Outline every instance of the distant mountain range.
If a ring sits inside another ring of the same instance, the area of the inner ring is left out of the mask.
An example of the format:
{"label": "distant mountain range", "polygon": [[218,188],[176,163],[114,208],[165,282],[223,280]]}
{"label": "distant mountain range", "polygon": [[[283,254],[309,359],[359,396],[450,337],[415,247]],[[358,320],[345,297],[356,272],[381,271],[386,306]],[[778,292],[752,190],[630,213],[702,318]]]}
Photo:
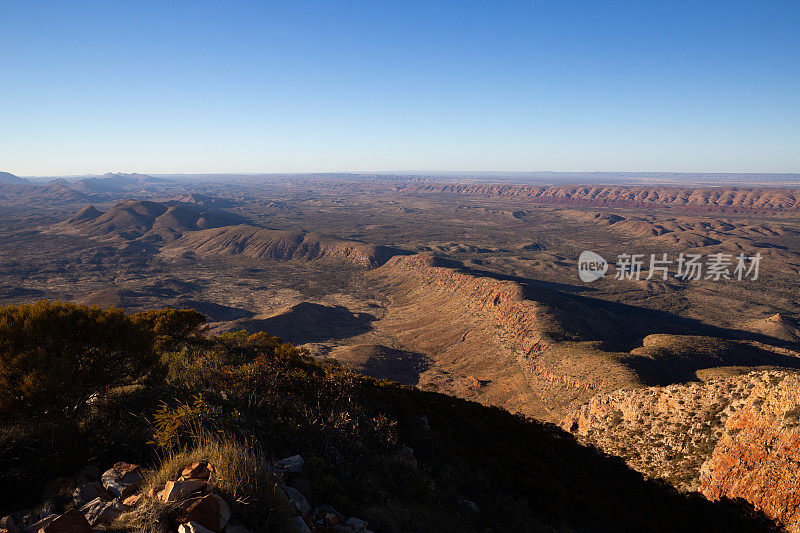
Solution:
{"label": "distant mountain range", "polygon": [[70,184],[70,188],[83,193],[96,193],[119,192],[133,188],[162,183],[167,182],[168,180],[154,177],[142,174],[134,173],[127,174],[123,173],[107,173],[102,176],[82,179]]}
{"label": "distant mountain range", "polygon": [[29,184],[30,182],[23,178],[17,176],[8,172],[0,172],[0,183],[21,184]]}
{"label": "distant mountain range", "polygon": [[44,183],[31,181],[7,172],[0,172],[0,205],[37,205],[42,207],[84,202],[91,197],[101,200],[112,199],[121,193],[139,193],[152,186],[168,183],[169,180],[141,174],[108,173],[98,177],[88,177],[71,182],[63,178],[57,178]]}

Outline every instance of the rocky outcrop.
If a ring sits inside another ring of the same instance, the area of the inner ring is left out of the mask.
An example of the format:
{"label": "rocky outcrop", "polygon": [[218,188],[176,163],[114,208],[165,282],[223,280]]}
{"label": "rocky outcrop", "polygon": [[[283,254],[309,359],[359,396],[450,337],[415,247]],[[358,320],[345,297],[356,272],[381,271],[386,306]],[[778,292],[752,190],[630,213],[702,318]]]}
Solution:
{"label": "rocky outcrop", "polygon": [[625,459],[628,465],[649,477],[665,479],[682,490],[699,491],[711,500],[727,499],[745,499],[768,517],[781,523],[788,531],[800,533],[800,376],[797,372],[768,370],[699,383],[654,387],[598,395],[563,420],[562,426],[583,442]]}
{"label": "rocky outcrop", "polygon": [[733,377],[659,387],[651,387],[629,390],[621,390],[595,396],[588,403],[566,416],[561,425],[584,443],[596,447],[609,454],[624,458],[629,466],[651,478],[665,479],[681,490],[692,491],[700,489],[700,468],[710,456],[717,443],[724,435],[724,427],[729,418],[740,410],[753,390],[790,374],[782,371],[760,371]]}
{"label": "rocky outcrop", "polygon": [[726,422],[724,434],[716,446],[710,459],[701,467],[701,491],[712,500],[723,498],[742,498],[750,502],[767,516],[779,521],[791,532],[800,532],[800,430],[800,376],[793,374],[785,376],[774,376],[772,380],[763,382],[753,389],[740,410]]}

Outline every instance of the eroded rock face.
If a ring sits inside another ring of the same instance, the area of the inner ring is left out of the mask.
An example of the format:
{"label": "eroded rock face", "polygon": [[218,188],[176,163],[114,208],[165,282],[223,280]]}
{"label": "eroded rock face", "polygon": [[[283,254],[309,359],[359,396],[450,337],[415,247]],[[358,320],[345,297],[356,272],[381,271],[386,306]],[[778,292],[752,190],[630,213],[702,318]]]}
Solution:
{"label": "eroded rock face", "polygon": [[701,492],[714,501],[724,497],[733,498],[744,498],[771,518],[778,520],[791,532],[800,532],[800,425],[800,376],[793,374],[782,378],[775,383],[763,383],[754,389],[739,412],[729,419],[725,427],[725,434],[718,443],[711,457],[701,468]]}
{"label": "eroded rock face", "polygon": [[761,389],[785,378],[789,372],[771,370],[754,372],[734,377],[660,387],[649,387],[630,390],[620,390],[595,396],[587,403],[564,418],[561,425],[583,442],[596,447],[607,453],[624,458],[629,466],[651,478],[665,479],[681,490],[692,491],[699,490],[700,467],[711,455],[715,447],[725,434],[725,423],[741,410],[754,390]]}

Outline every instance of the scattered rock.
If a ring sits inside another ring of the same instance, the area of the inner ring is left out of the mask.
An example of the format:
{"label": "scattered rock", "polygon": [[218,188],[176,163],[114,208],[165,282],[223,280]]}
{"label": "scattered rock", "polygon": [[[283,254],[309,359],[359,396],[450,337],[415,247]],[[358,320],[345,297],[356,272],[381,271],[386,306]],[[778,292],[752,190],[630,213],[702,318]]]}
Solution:
{"label": "scattered rock", "polygon": [[124,499],[122,503],[127,507],[135,507],[141,501],[144,496],[141,494],[135,494],[128,497]]}
{"label": "scattered rock", "polygon": [[179,480],[181,481],[188,480],[208,480],[214,471],[214,466],[205,461],[203,462],[196,462],[182,469]]}
{"label": "scattered rock", "polygon": [[81,512],[76,509],[72,509],[55,518],[48,524],[40,529],[38,533],[90,533],[92,529],[89,523]]}
{"label": "scattered rock", "polygon": [[103,473],[101,478],[104,486],[114,497],[126,497],[134,492],[143,478],[140,467],[138,465],[122,462],[118,462],[110,469]]}
{"label": "scattered rock", "polygon": [[22,528],[22,533],[38,533],[40,529],[45,527],[57,517],[56,515],[51,515],[36,522],[31,525]]}
{"label": "scattered rock", "polygon": [[182,523],[195,522],[212,531],[217,532],[221,532],[224,528],[230,518],[231,514],[230,508],[223,498],[216,494],[210,494],[193,503],[183,512],[178,521]]}

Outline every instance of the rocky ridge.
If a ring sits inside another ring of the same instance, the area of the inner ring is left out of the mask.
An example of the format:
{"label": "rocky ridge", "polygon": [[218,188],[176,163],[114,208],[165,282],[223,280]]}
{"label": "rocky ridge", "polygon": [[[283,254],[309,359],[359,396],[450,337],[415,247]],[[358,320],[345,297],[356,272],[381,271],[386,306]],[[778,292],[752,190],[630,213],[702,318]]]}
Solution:
{"label": "rocky ridge", "polygon": [[322,260],[339,262],[370,268],[379,266],[398,251],[388,247],[334,238],[307,232],[274,230],[247,225],[237,225],[188,233],[181,239],[172,244],[168,253],[180,253],[186,251],[191,251],[196,254],[215,254],[229,256],[243,256],[255,259],[304,260]]}
{"label": "rocky ridge", "polygon": [[[489,381],[508,373],[513,365],[525,379],[527,389],[532,392],[527,409],[542,418],[553,418],[567,405],[582,402],[599,392],[640,384],[635,371],[623,364],[615,354],[600,351],[588,339],[594,337],[598,328],[612,331],[622,326],[616,318],[600,311],[595,312],[576,304],[568,316],[548,303],[527,298],[521,285],[515,282],[476,275],[442,263],[428,254],[392,257],[382,268],[373,271],[372,278],[387,287],[388,292],[398,294],[391,306],[402,307],[404,316],[415,316],[414,323],[400,322],[396,328],[402,339],[411,349],[447,360],[447,352],[453,352],[454,368],[472,361],[472,370],[497,364],[502,366]],[[452,350],[469,336],[476,337],[476,328],[492,338],[482,339],[481,354],[471,350],[468,358]],[[482,375],[471,378],[480,383]],[[514,404],[504,403],[505,407],[513,409]],[[438,346],[437,339],[443,339],[442,346]]]}
{"label": "rocky ridge", "polygon": [[528,198],[547,203],[575,203],[595,205],[671,207],[683,207],[722,211],[732,209],[783,211],[800,211],[800,189],[784,188],[706,187],[702,188],[671,186],[579,186],[573,185],[551,186],[498,185],[440,184],[412,185],[396,186],[396,190],[404,192],[457,194],[522,198]]}

